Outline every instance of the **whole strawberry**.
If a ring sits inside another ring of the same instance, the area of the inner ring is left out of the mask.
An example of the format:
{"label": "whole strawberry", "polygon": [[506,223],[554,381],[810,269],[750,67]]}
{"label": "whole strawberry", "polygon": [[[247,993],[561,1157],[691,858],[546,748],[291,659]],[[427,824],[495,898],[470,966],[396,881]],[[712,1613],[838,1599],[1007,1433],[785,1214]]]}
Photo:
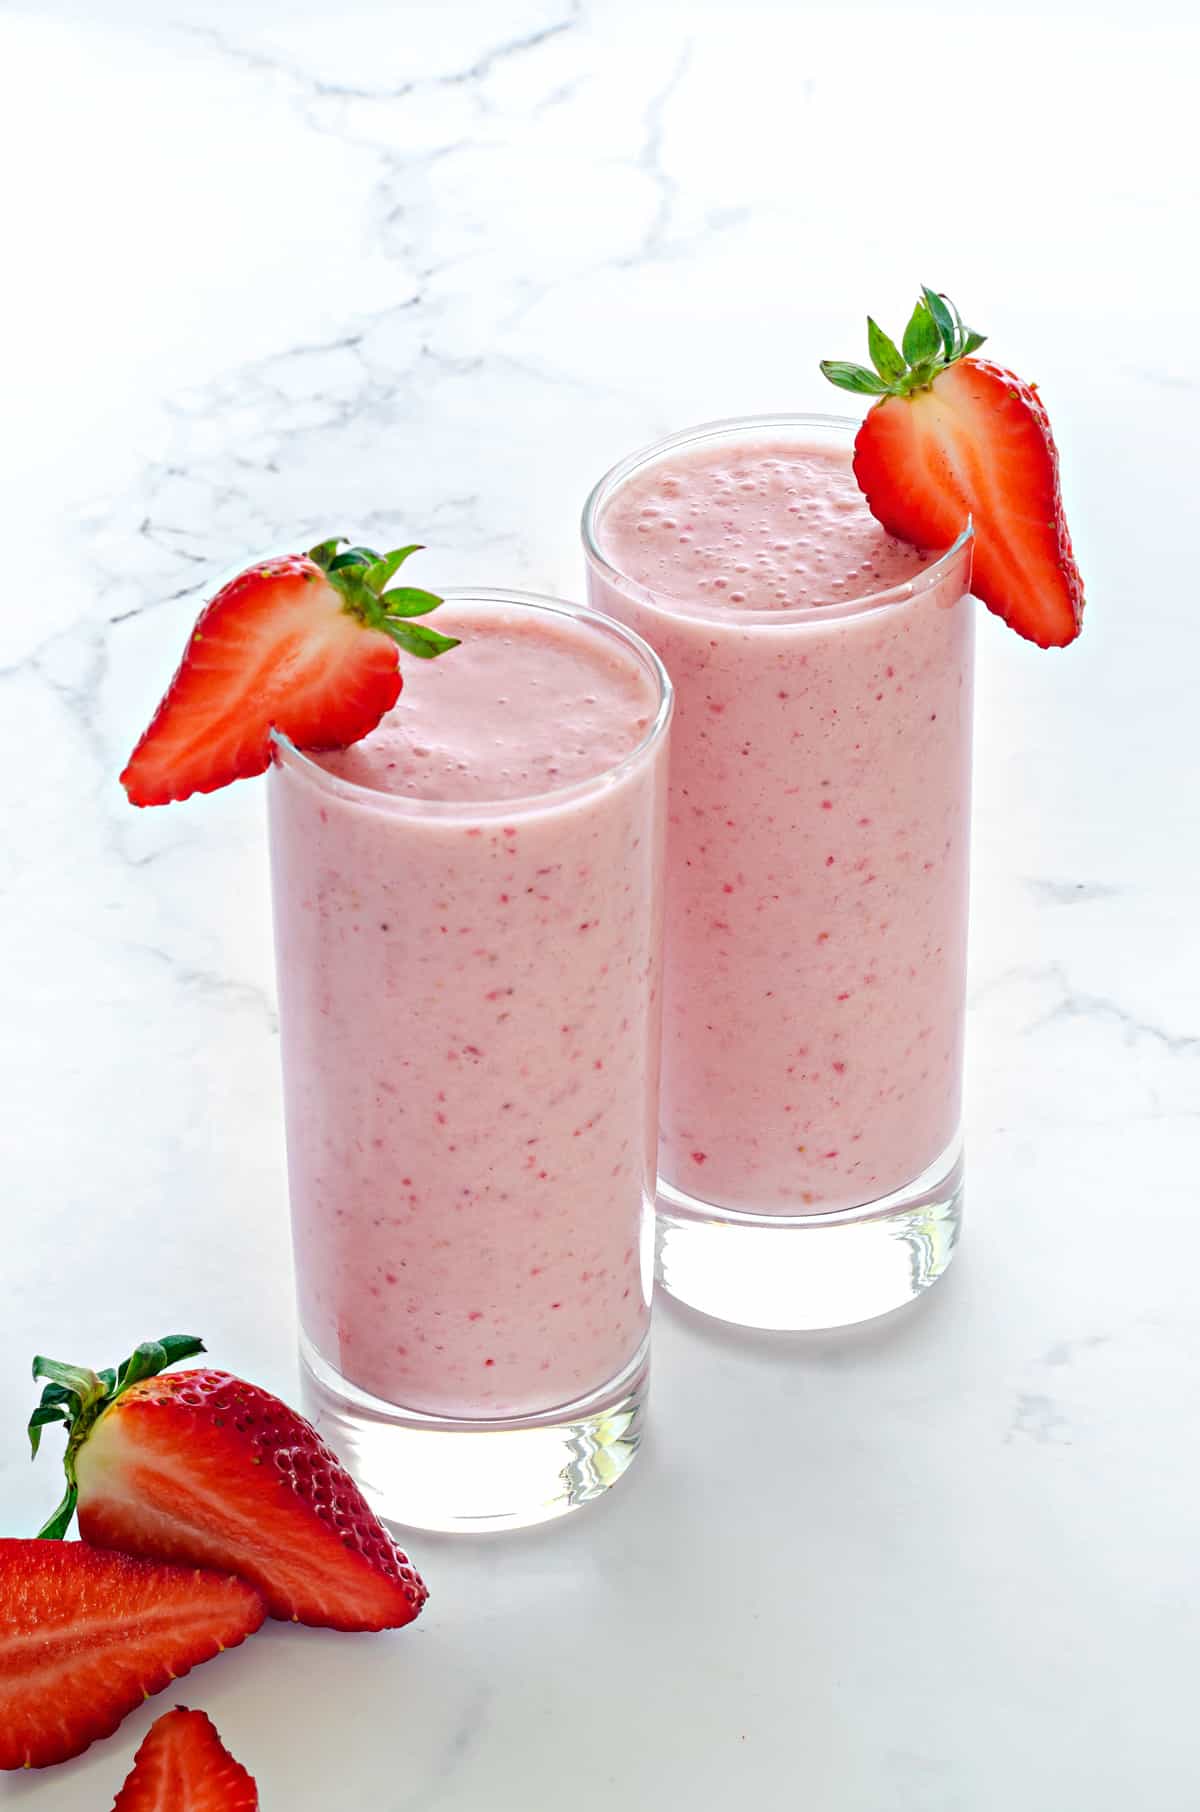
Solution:
{"label": "whole strawberry", "polygon": [[889,533],[929,552],[948,549],[971,521],[974,531],[972,592],[1021,635],[1043,647],[1068,645],[1080,632],[1085,596],[1063,510],[1058,457],[1047,414],[1035,388],[1000,366],[974,356],[985,337],[967,328],[949,299],[925,287],[898,347],[868,316],[868,342],[874,369],[824,360],[820,370],[838,388],[878,397],[855,437],[854,472],[872,512]]}
{"label": "whole strawberry", "polygon": [[376,1630],[402,1626],[416,1617],[428,1596],[422,1580],[373,1512],[347,1472],[309,1423],[276,1397],[223,1371],[193,1370],[161,1375],[169,1366],[205,1351],[199,1339],[170,1336],[139,1346],[117,1371],[96,1372],[37,1357],[33,1376],[49,1380],[29,1425],[34,1454],[45,1425],[65,1422],[67,1489],[60,1507],[39,1533],[44,1537],[63,1537],[77,1506],[80,1535],[93,1546],[159,1560],[222,1569],[258,1587],[273,1617],[344,1630]]}
{"label": "whole strawberry", "polygon": [[458,644],[412,619],[429,614],[443,601],[434,593],[406,586],[388,587],[400,565],[419,548],[413,545],[380,556],[365,546],[339,551],[339,538],[323,542],[306,553],[262,560],[233,579],[211,600],[197,621],[171,685],[120,776],[131,803],[142,807],[180,800],[264,772],[270,761],[272,731],[286,735],[297,747],[317,751],[344,748],[371,732],[403,689],[397,649],[428,660]]}

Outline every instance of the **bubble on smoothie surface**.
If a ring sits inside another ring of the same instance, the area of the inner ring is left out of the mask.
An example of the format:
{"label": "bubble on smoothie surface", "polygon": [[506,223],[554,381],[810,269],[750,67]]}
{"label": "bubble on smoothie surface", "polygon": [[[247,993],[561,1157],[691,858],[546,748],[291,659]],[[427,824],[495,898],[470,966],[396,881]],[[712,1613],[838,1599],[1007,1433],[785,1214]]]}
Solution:
{"label": "bubble on smoothie surface", "polygon": [[635,580],[670,597],[696,596],[708,605],[769,611],[847,602],[909,582],[936,558],[889,536],[871,514],[854,478],[849,448],[770,442],[705,446],[642,469],[620,486],[603,511],[598,528],[599,546],[612,564]]}
{"label": "bubble on smoothie surface", "polygon": [[374,732],[348,749],[313,757],[328,773],[361,786],[430,801],[481,801],[533,797],[604,774],[643,743],[658,709],[657,687],[636,654],[619,642],[598,637],[570,619],[512,606],[447,601],[438,615],[461,638],[453,673],[449,661],[408,663],[399,701]]}

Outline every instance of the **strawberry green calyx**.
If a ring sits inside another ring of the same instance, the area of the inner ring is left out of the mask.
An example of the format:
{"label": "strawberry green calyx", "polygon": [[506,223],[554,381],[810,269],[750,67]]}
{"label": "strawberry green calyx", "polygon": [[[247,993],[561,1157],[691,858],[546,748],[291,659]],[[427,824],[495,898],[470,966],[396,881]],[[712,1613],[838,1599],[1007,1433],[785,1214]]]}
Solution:
{"label": "strawberry green calyx", "polygon": [[415,552],[423,551],[418,543],[381,555],[364,546],[348,546],[340,553],[345,537],[328,539],[309,550],[308,556],[342,597],[344,609],[368,627],[386,633],[403,650],[421,659],[432,659],[458,645],[458,638],[448,637],[410,620],[430,613],[444,602],[439,595],[406,585],[385,590],[401,565]]}
{"label": "strawberry green calyx", "polygon": [[858,365],[828,360],[819,362],[823,375],[838,388],[864,395],[905,397],[930,386],[940,372],[977,351],[986,337],[966,327],[957,308],[947,297],[924,286],[904,333],[900,349],[868,316],[868,344],[874,371]]}
{"label": "strawberry green calyx", "polygon": [[137,1382],[153,1376],[180,1361],[203,1353],[206,1349],[198,1337],[173,1335],[142,1344],[115,1370],[109,1368],[99,1373],[37,1355],[33,1362],[33,1378],[48,1380],[27,1427],[33,1456],[37,1456],[43,1427],[59,1422],[66,1423],[67,1442],[63,1463],[68,1483],[61,1504],[38,1532],[41,1539],[62,1539],[70,1525],[77,1504],[76,1457],[100,1415]]}

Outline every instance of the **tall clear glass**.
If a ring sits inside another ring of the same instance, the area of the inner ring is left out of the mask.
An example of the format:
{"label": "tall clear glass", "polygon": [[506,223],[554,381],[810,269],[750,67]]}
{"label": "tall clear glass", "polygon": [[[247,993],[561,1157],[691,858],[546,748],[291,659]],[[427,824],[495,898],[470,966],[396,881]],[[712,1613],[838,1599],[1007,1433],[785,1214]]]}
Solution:
{"label": "tall clear glass", "polygon": [[639,632],[662,658],[678,691],[670,795],[658,1248],[659,1279],[670,1293],[710,1315],[761,1328],[820,1328],[867,1319],[912,1299],[943,1274],[957,1242],[962,1205],[961,1090],[967,921],[974,612],[970,592],[971,532],[909,582],[849,601],[760,610],[691,587],[664,551],[654,586],[633,579],[606,551],[605,514],[630,480],[655,465],[679,469],[721,445],[840,449],[847,459],[857,423],[832,417],[787,415],[714,423],[674,436],[623,461],[598,483],[585,508],[583,526],[591,603]]}
{"label": "tall clear glass", "polygon": [[[451,1530],[539,1522],[595,1497],[622,1475],[638,1449],[647,1366],[656,1147],[666,763],[673,690],[659,660],[632,632],[584,608],[512,592],[451,592],[437,620],[464,640],[440,665],[473,659],[481,628],[514,626],[523,639],[506,670],[503,641],[494,675],[506,698],[506,736],[516,753],[539,712],[538,638],[568,643],[584,672],[619,671],[635,711],[621,757],[563,785],[553,771],[525,796],[490,797],[475,773],[463,798],[417,797],[354,783],[278,738],[269,783],[272,872],[290,1188],[306,1406],[383,1516],[403,1524]],[[412,665],[406,683],[417,688],[430,670]],[[550,733],[585,740],[576,723]]]}

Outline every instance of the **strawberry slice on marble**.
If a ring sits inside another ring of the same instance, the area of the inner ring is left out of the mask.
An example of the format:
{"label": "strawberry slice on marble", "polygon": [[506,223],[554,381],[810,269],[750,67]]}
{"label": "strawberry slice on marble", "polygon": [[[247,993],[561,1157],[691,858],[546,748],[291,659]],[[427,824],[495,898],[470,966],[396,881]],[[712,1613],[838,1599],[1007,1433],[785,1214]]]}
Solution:
{"label": "strawberry slice on marble", "polygon": [[259,1798],[255,1780],[224,1746],[213,1723],[203,1712],[177,1706],[157,1719],[136,1754],[134,1766],[116,1798],[112,1812],[258,1812]]}
{"label": "strawberry slice on marble", "polygon": [[205,1351],[200,1341],[185,1335],[142,1344],[119,1369],[97,1372],[38,1357],[33,1374],[48,1381],[29,1425],[35,1452],[44,1427],[65,1423],[67,1492],[40,1534],[62,1538],[77,1507],[80,1535],[95,1547],[233,1573],[260,1591],[273,1617],[348,1631],[401,1627],[416,1618],[427,1597],[425,1585],[340,1463],[309,1423],[275,1396],[226,1372],[204,1369],[165,1373],[168,1367]]}
{"label": "strawberry slice on marble", "polygon": [[0,1538],[0,1769],[43,1767],[69,1759],[115,1731],[124,1717],[193,1667],[240,1643],[263,1623],[267,1609],[260,1592],[242,1580],[204,1569],[161,1564],[75,1542]]}

